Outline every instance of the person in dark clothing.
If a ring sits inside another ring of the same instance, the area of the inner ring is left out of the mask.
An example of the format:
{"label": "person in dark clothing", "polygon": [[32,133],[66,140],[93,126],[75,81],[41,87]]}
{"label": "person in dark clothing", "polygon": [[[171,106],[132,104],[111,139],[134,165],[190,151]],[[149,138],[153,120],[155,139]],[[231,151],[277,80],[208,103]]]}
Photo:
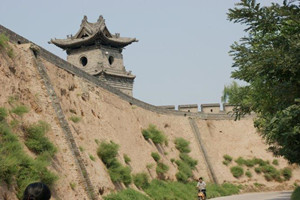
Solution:
{"label": "person in dark clothing", "polygon": [[41,182],[34,182],[36,183],[32,183],[27,186],[24,192],[23,199],[24,200],[50,200],[51,196],[51,192],[47,185]]}

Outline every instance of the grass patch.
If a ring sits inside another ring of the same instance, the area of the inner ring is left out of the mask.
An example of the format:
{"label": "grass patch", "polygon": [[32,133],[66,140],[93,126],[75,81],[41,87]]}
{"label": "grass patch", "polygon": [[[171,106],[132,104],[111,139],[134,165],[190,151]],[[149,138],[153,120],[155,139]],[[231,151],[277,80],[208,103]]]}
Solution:
{"label": "grass patch", "polygon": [[79,146],[79,150],[82,152],[84,152],[85,149],[81,146]]}
{"label": "grass patch", "polygon": [[278,160],[276,159],[274,159],[272,163],[273,165],[278,166],[279,164]]}
{"label": "grass patch", "polygon": [[50,186],[59,178],[53,173],[46,168],[50,165],[49,160],[47,157],[41,155],[34,159],[28,156],[23,149],[23,148],[16,135],[12,131],[10,126],[4,119],[0,123],[0,179],[10,185],[14,182],[16,188],[17,196],[20,200],[22,198],[23,192],[26,186],[30,183],[38,181],[41,181]]}
{"label": "grass patch", "polygon": [[95,157],[93,155],[89,155],[89,158],[93,161],[95,161]]}
{"label": "grass patch", "polygon": [[226,154],[223,156],[224,160],[231,162],[233,159],[232,157],[227,154]]}
{"label": "grass patch", "polygon": [[298,186],[293,192],[291,198],[291,200],[299,200],[300,198],[300,187]]}
{"label": "grass patch", "polygon": [[253,177],[252,176],[252,174],[248,169],[245,173],[245,175],[249,178]]}
{"label": "grass patch", "polygon": [[244,171],[242,167],[238,166],[235,166],[230,168],[232,175],[236,178],[240,178],[244,173]]}
{"label": "grass patch", "polygon": [[165,143],[166,145],[167,141],[167,138],[162,131],[158,130],[155,125],[151,124],[150,124],[148,128],[143,130],[142,131],[143,137],[147,140],[151,139],[152,140],[154,144],[161,144],[161,145]]}
{"label": "grass patch", "polygon": [[254,185],[255,187],[260,188],[265,186],[266,185],[262,184],[255,182]]}
{"label": "grass patch", "polygon": [[161,157],[160,156],[157,152],[152,152],[151,155],[153,159],[157,162],[159,161]]}
{"label": "grass patch", "polygon": [[140,189],[144,189],[148,187],[149,185],[149,178],[148,174],[147,174],[143,172],[144,173],[140,173],[133,175],[133,181],[136,186]]}
{"label": "grass patch", "polygon": [[254,169],[257,174],[261,174],[262,172],[262,168],[261,167],[257,167]]}
{"label": "grass patch", "polygon": [[126,154],[124,154],[123,157],[126,164],[127,164],[128,166],[131,161],[130,157]]}
{"label": "grass patch", "polygon": [[19,116],[23,116],[24,114],[29,112],[29,108],[28,108],[24,105],[19,105],[15,107],[10,111],[13,113],[14,113]]}
{"label": "grass patch", "polygon": [[1,35],[0,33],[0,47],[6,49],[8,47],[8,43],[9,39],[6,35],[2,33]]}
{"label": "grass patch", "polygon": [[47,123],[43,121],[38,121],[40,122],[27,126],[29,127],[24,127],[25,129],[25,145],[33,152],[39,155],[45,153],[49,154],[52,158],[54,155],[57,151],[56,147],[53,145],[45,135],[49,130],[51,126]]}
{"label": "grass patch", "polygon": [[292,176],[292,170],[289,168],[286,167],[281,170],[281,174],[284,178],[284,180],[290,180],[290,179]]}
{"label": "grass patch", "polygon": [[111,141],[112,142],[103,142],[105,141],[101,142],[97,150],[97,154],[99,157],[101,159],[108,169],[109,174],[111,179],[114,183],[118,183],[122,182],[127,186],[132,182],[131,171],[129,167],[125,167],[121,165],[121,164],[116,158],[116,157],[118,153],[119,145]]}
{"label": "grass patch", "polygon": [[182,153],[190,153],[191,150],[189,146],[190,142],[189,142],[183,138],[179,137],[181,138],[176,138],[175,141],[175,146],[178,151]]}
{"label": "grass patch", "polygon": [[4,107],[0,107],[0,121],[2,121],[6,118],[8,114],[7,111]]}
{"label": "grass patch", "polygon": [[81,117],[76,116],[72,116],[68,119],[74,122],[75,123],[77,123],[81,121]]}
{"label": "grass patch", "polygon": [[108,195],[104,197],[104,200],[150,200],[150,198],[149,198],[143,194],[139,192],[132,189],[126,189],[117,193],[113,193]]}
{"label": "grass patch", "polygon": [[165,178],[165,174],[169,169],[169,167],[165,164],[161,162],[159,162],[157,163],[156,172],[159,179],[164,180]]}

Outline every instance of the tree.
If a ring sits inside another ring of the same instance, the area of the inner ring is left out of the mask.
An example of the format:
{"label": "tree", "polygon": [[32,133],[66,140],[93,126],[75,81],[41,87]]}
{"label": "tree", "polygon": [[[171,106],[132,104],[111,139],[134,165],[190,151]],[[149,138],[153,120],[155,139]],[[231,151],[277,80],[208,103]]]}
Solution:
{"label": "tree", "polygon": [[229,103],[236,105],[234,111],[236,119],[252,111],[258,114],[254,124],[258,129],[262,136],[270,146],[269,150],[278,156],[283,156],[292,163],[300,164],[300,104],[298,99],[300,98],[300,5],[299,1],[285,0],[282,5],[273,3],[269,6],[262,6],[254,0],[241,0],[234,9],[229,9],[228,18],[231,22],[243,24],[246,28],[245,31],[247,35],[231,46],[230,54],[234,61],[233,66],[236,70],[232,72],[232,77],[246,82],[247,86],[238,86],[235,84],[225,87],[224,92],[224,100],[229,99]]}

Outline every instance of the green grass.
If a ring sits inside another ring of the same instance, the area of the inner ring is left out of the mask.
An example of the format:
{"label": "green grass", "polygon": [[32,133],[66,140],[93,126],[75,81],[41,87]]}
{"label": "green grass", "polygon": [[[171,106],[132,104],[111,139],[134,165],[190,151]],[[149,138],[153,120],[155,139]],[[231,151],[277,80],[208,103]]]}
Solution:
{"label": "green grass", "polygon": [[27,126],[29,127],[24,127],[25,131],[25,145],[33,152],[39,155],[45,153],[46,153],[53,157],[54,155],[57,151],[56,147],[53,145],[45,135],[49,130],[50,129],[50,125],[43,121],[38,121],[40,122]]}
{"label": "green grass", "polygon": [[264,176],[267,181],[271,181],[274,180],[280,182],[282,181],[281,175],[279,170],[278,170],[274,167],[271,165],[269,164],[261,167],[262,169],[263,174],[264,172]]}
{"label": "green grass", "polygon": [[133,180],[134,184],[138,187],[136,188],[143,189],[144,189],[148,187],[149,185],[149,178],[148,174],[143,172],[144,173],[140,173],[133,175]]}
{"label": "green grass", "polygon": [[0,121],[4,120],[7,116],[8,114],[6,108],[2,107],[0,107]]}
{"label": "green grass", "polygon": [[152,152],[151,155],[153,159],[157,162],[161,159],[160,155],[156,152]]}
{"label": "green grass", "polygon": [[123,157],[126,164],[128,165],[131,161],[130,157],[126,154],[124,154]]}
{"label": "green grass", "polygon": [[290,180],[290,179],[292,176],[292,170],[290,168],[286,167],[281,170],[281,174],[284,178],[284,180]]}
{"label": "green grass", "polygon": [[244,171],[242,167],[238,166],[235,166],[230,168],[232,175],[236,178],[240,178],[244,173]]}
{"label": "green grass", "polygon": [[19,105],[15,107],[10,111],[13,113],[14,113],[19,116],[23,116],[24,114],[29,112],[29,109],[24,105]]}
{"label": "green grass", "polygon": [[85,149],[81,146],[79,146],[79,150],[82,152],[84,152]]}
{"label": "green grass", "polygon": [[75,123],[77,123],[81,121],[81,117],[76,116],[72,116],[68,119],[74,122]]}
{"label": "green grass", "polygon": [[9,39],[6,35],[2,33],[1,35],[0,33],[0,48],[5,48],[3,49],[7,48]]}
{"label": "green grass", "polygon": [[190,142],[189,142],[183,138],[179,137],[181,138],[176,138],[174,144],[175,142],[175,146],[177,150],[181,153],[189,153],[191,150],[189,146]]}
{"label": "green grass", "polygon": [[93,155],[89,155],[89,158],[93,161],[95,161],[95,157]]}
{"label": "green grass", "polygon": [[299,200],[300,198],[300,187],[298,186],[293,192],[291,198],[291,200]]}
{"label": "green grass", "polygon": [[262,168],[261,167],[257,167],[254,169],[257,174],[261,174],[262,172]]}
{"label": "green grass", "polygon": [[49,159],[43,155],[39,156],[35,159],[28,156],[25,152],[15,133],[12,132],[11,128],[8,123],[4,119],[0,123],[0,179],[10,185],[14,182],[17,184],[15,186],[17,194],[17,198],[21,199],[25,188],[28,184],[37,181],[41,181],[50,186],[59,178],[53,173],[46,168],[49,166]]}
{"label": "green grass", "polygon": [[180,153],[180,154],[179,156],[182,161],[189,165],[189,166],[193,171],[198,163],[198,161],[190,157],[188,154],[184,153]]}
{"label": "green grass", "polygon": [[277,159],[274,159],[272,163],[273,165],[278,166],[279,164]]}
{"label": "green grass", "polygon": [[165,178],[165,174],[169,169],[169,168],[166,164],[159,162],[157,164],[156,171],[158,178],[164,180]]}
{"label": "green grass", "polygon": [[147,129],[143,129],[142,131],[143,137],[147,140],[151,139],[152,140],[154,144],[166,144],[167,142],[167,138],[163,132],[157,129],[155,125],[150,124],[148,128]]}
{"label": "green grass", "polygon": [[253,177],[252,176],[252,174],[248,169],[245,173],[245,175],[249,178]]}
{"label": "green grass", "polygon": [[104,200],[150,200],[150,198],[149,198],[143,194],[139,192],[132,189],[126,189],[119,192],[110,194],[104,197]]}
{"label": "green grass", "polygon": [[224,160],[228,161],[229,163],[234,159],[232,157],[227,154],[226,154],[223,156]]}
{"label": "green grass", "polygon": [[121,165],[121,164],[116,158],[116,157],[118,153],[119,145],[111,141],[112,142],[106,142],[102,141],[99,146],[97,150],[97,154],[99,157],[101,159],[108,169],[109,174],[111,179],[114,183],[118,183],[122,182],[127,186],[132,182],[131,171],[129,167],[125,167]]}

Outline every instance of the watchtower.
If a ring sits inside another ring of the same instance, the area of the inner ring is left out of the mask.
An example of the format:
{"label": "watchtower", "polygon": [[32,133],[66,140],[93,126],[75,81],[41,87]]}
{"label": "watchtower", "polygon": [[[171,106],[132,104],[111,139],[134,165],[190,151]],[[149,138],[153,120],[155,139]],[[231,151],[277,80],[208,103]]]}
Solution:
{"label": "watchtower", "polygon": [[123,57],[122,52],[123,48],[132,43],[139,41],[134,38],[120,37],[120,33],[111,34],[106,27],[105,21],[101,15],[95,24],[87,21],[87,17],[85,15],[78,31],[74,36],[68,35],[66,39],[51,39],[51,43],[67,51],[67,61],[90,74],[97,77],[101,80],[127,94],[132,96],[132,92],[135,76],[131,74],[131,71],[126,71],[123,61]]}

